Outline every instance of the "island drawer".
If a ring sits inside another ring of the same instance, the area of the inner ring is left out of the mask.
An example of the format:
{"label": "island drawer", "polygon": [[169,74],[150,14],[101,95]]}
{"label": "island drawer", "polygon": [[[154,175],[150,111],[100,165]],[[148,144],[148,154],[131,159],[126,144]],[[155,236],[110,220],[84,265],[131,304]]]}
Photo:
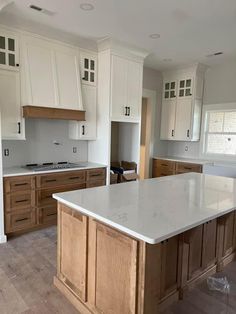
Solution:
{"label": "island drawer", "polygon": [[18,176],[16,177],[8,177],[4,178],[4,192],[6,193],[10,193],[19,191],[23,191],[35,189],[35,177],[33,176]]}
{"label": "island drawer", "polygon": [[36,206],[35,205],[35,191],[29,191],[20,191],[11,194],[9,193],[5,194],[4,201],[5,199],[5,208],[6,212],[10,212],[15,210],[27,208]]}
{"label": "island drawer", "polygon": [[60,187],[54,187],[54,188],[38,190],[36,193],[37,193],[37,206],[39,207],[48,205],[52,205],[54,204],[56,208],[56,204],[57,202],[52,196],[53,194],[58,193],[70,191],[79,189],[83,189],[86,188],[86,184],[84,183],[80,183],[78,184],[68,185]]}
{"label": "island drawer", "polygon": [[28,230],[27,229],[35,226],[36,224],[36,217],[35,210],[33,209],[28,209],[26,210],[25,210],[8,214],[5,215],[5,226],[6,234],[13,232],[24,230]]}
{"label": "island drawer", "polygon": [[104,180],[105,180],[106,176],[106,169],[104,168],[100,168],[98,169],[92,169],[87,171],[87,181]]}
{"label": "island drawer", "polygon": [[193,172],[201,173],[202,171],[202,166],[198,164],[194,164],[188,163],[177,162],[176,165],[176,174],[184,173]]}
{"label": "island drawer", "polygon": [[70,184],[81,183],[85,182],[85,171],[71,171],[69,172],[57,173],[42,175],[38,175],[36,181],[37,179],[37,188],[46,188],[54,186],[58,186]]}

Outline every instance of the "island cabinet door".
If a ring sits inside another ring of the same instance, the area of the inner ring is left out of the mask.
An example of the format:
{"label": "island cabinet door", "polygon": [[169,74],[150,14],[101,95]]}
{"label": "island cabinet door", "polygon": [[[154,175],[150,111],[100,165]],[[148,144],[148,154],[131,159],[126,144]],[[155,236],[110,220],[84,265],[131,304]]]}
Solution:
{"label": "island cabinet door", "polygon": [[229,256],[235,251],[236,247],[236,216],[235,212],[231,212],[231,213],[225,215],[219,218],[218,219],[218,270],[221,270],[221,263],[225,258]]}
{"label": "island cabinet door", "polygon": [[58,224],[59,228],[58,233],[58,275],[59,279],[75,293],[75,295],[85,302],[86,302],[86,296],[87,268],[87,217],[67,207],[60,204],[59,207],[58,218],[59,222]]}
{"label": "island cabinet door", "polygon": [[179,262],[179,236],[176,236],[162,242],[161,245],[161,277],[160,298],[162,299],[166,297],[176,291],[177,291],[178,286]]}
{"label": "island cabinet door", "polygon": [[89,245],[88,298],[88,302],[94,313],[115,314],[132,314],[136,313],[136,302],[137,262],[137,257],[138,245],[137,241],[109,227],[103,225],[91,219],[89,222]]}

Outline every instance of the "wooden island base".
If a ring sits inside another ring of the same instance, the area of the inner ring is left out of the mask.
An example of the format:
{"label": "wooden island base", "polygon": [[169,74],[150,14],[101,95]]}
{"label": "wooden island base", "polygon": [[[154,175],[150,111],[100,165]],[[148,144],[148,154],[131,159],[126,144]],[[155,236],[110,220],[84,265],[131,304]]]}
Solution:
{"label": "wooden island base", "polygon": [[157,244],[152,245],[139,240],[135,239],[59,203],[58,208],[58,264],[57,275],[54,279],[54,284],[70,301],[80,313],[129,314],[133,313],[146,314],[155,314],[168,304],[176,300],[184,297],[184,292],[202,280],[220,270],[235,257],[236,237],[236,215],[234,211],[219,218],[205,223],[183,233]]}

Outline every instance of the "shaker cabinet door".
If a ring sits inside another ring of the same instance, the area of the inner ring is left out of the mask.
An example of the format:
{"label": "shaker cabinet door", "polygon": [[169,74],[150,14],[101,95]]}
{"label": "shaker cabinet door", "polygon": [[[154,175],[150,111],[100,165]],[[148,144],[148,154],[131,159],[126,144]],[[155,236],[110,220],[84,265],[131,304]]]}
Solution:
{"label": "shaker cabinet door", "polygon": [[127,68],[128,64],[127,60],[117,56],[112,56],[112,72],[111,77],[112,75],[111,82],[111,110],[112,119],[124,119],[127,114]]}
{"label": "shaker cabinet door", "polygon": [[176,109],[176,113],[175,134],[175,140],[180,140],[187,141],[191,140],[191,131],[192,103],[192,99],[190,98],[181,98],[183,99],[178,99]]}
{"label": "shaker cabinet door", "polygon": [[175,126],[176,106],[176,100],[164,100],[162,104],[161,123],[161,132],[160,136],[162,140],[169,140],[174,139],[175,133]]}
{"label": "shaker cabinet door", "polygon": [[24,133],[24,121],[21,116],[21,111],[20,88],[20,83],[19,72],[3,70],[0,70],[0,102],[2,135],[2,139],[24,139],[25,134]]}
{"label": "shaker cabinet door", "polygon": [[141,108],[142,96],[142,81],[143,65],[137,62],[132,61],[128,61],[128,65],[127,86],[127,96],[128,118],[135,119],[139,119],[140,117]]}

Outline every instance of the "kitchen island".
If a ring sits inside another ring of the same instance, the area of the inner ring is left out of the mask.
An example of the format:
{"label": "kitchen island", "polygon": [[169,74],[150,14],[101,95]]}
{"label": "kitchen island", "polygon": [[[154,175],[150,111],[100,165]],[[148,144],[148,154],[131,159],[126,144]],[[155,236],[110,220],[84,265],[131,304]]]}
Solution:
{"label": "kitchen island", "polygon": [[53,195],[58,202],[58,268],[54,283],[60,290],[75,306],[82,313],[102,313],[106,314],[135,313],[153,314],[174,300],[184,297],[184,292],[201,280],[221,269],[235,257],[236,237],[236,180],[228,178],[211,176],[194,173],[185,174],[116,185],[62,193]]}

